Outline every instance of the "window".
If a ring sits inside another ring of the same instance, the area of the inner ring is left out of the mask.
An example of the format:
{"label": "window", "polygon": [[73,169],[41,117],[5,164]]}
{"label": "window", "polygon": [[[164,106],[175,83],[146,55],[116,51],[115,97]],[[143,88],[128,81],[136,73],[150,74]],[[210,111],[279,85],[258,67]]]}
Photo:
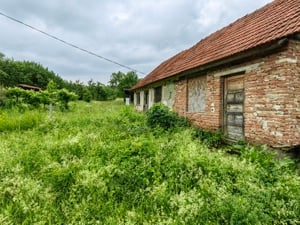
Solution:
{"label": "window", "polygon": [[149,99],[148,101],[149,95],[149,91],[147,90],[145,91],[144,92],[144,105],[143,110],[146,111],[148,109],[149,105]]}
{"label": "window", "polygon": [[175,100],[175,87],[174,83],[170,83],[168,84],[167,84],[163,86],[162,95],[162,99],[163,103],[167,105],[170,108],[172,108],[174,104]]}
{"label": "window", "polygon": [[154,101],[155,103],[160,102],[161,102],[162,96],[162,88],[160,85],[158,88],[157,86],[154,90]]}
{"label": "window", "polygon": [[193,79],[188,80],[188,111],[191,112],[205,112],[206,96],[206,76],[202,76],[204,77],[200,77]]}
{"label": "window", "polygon": [[136,105],[140,105],[140,92],[137,92],[136,95]]}

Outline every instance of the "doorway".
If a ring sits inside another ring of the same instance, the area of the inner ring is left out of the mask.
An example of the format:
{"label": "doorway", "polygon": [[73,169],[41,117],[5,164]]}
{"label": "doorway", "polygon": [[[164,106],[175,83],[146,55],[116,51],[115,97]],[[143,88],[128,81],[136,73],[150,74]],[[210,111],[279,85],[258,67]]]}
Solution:
{"label": "doorway", "polygon": [[226,138],[233,140],[244,140],[244,75],[238,75],[234,76],[226,77],[224,81],[224,95],[223,97],[224,101],[223,118],[223,122],[224,134]]}

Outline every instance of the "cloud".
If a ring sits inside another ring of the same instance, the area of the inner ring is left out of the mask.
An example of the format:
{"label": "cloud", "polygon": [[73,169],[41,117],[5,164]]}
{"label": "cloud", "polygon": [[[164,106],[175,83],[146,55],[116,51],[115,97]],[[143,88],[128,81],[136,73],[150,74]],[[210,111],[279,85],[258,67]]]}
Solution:
{"label": "cloud", "polygon": [[[112,1],[106,0],[91,0],[87,1],[73,0],[60,1],[56,0],[46,1],[26,0],[12,0],[1,3],[0,11],[80,47],[143,72],[148,73],[165,60],[178,52],[190,47],[209,34],[227,25],[242,16],[253,11],[271,0],[244,1],[234,0],[201,0],[197,1],[189,0],[165,0],[157,1],[145,0],[141,1],[129,0],[116,0]],[[104,83],[108,82],[112,73],[120,70],[126,72],[128,70],[70,47],[1,16],[0,21],[1,34],[0,39],[0,49],[6,56],[21,60],[37,61],[67,80],[80,80],[86,82],[90,79]],[[139,73],[140,77],[145,75]]]}

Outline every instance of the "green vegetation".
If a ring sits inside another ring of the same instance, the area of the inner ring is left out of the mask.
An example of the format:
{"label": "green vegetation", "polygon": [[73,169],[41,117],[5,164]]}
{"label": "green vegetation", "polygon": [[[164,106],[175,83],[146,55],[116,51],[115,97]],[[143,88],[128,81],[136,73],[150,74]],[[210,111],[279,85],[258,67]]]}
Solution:
{"label": "green vegetation", "polygon": [[235,145],[230,148],[239,151],[241,155],[229,155],[226,150],[212,150],[198,137],[194,128],[188,127],[164,130],[158,127],[150,128],[147,124],[147,116],[134,111],[131,107],[123,106],[122,101],[104,102],[87,102],[71,102],[69,112],[54,111],[52,121],[47,112],[41,109],[27,110],[22,114],[14,109],[2,109],[0,116],[0,224],[146,224],[300,224],[300,177],[295,168],[295,163],[289,158],[277,159],[264,147],[254,147],[243,145]]}
{"label": "green vegetation", "polygon": [[[6,58],[5,55],[0,52],[0,87],[15,87],[21,84],[30,85],[40,87],[43,91],[47,88],[49,81],[53,81],[58,89],[65,89],[76,94],[79,100],[87,101],[88,102],[92,100],[100,101],[107,100],[112,100],[120,97],[124,97],[124,89],[128,89],[138,82],[138,77],[136,73],[132,71],[125,73],[122,72],[112,73],[111,78],[108,85],[105,85],[99,82],[95,82],[91,80],[86,84],[78,80],[74,82],[64,80],[58,75],[41,65],[35,62],[23,61],[16,61],[13,59]],[[1,102],[1,95],[0,97],[0,104]]]}
{"label": "green vegetation", "polygon": [[161,128],[165,130],[173,129],[177,127],[183,127],[188,125],[188,122],[183,118],[178,116],[178,115],[175,111],[169,110],[171,109],[167,106],[161,103],[156,103],[146,112],[147,120],[146,119],[147,125],[151,128]]}
{"label": "green vegetation", "polygon": [[137,75],[136,72],[131,71],[126,74],[123,73],[119,71],[120,72],[114,73],[111,76],[110,82],[109,80],[110,87],[114,88],[116,91],[116,96],[119,97],[124,97],[124,90],[129,89],[137,83],[138,81],[139,80]]}
{"label": "green vegetation", "polygon": [[53,89],[51,86],[52,82],[50,80],[49,87],[44,91],[38,91],[38,92],[30,90],[24,90],[18,87],[12,88],[8,88],[5,92],[4,97],[1,102],[0,106],[3,108],[18,108],[19,111],[23,111],[27,109],[36,109],[41,107],[41,105],[45,106],[51,104],[57,104],[62,111],[69,109],[69,102],[77,100],[77,95],[65,89]]}

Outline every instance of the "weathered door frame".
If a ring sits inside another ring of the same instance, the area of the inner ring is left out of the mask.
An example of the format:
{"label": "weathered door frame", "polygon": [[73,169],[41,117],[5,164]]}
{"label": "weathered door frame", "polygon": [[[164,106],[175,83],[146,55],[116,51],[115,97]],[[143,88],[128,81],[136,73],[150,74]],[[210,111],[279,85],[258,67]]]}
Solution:
{"label": "weathered door frame", "polygon": [[[238,73],[240,74],[229,75],[223,77],[223,94],[222,127],[223,133],[225,137],[229,140],[237,141],[238,140],[244,140],[245,135],[244,132],[244,101],[245,97],[244,84],[244,73]],[[231,86],[229,88],[229,82],[232,82]]]}

